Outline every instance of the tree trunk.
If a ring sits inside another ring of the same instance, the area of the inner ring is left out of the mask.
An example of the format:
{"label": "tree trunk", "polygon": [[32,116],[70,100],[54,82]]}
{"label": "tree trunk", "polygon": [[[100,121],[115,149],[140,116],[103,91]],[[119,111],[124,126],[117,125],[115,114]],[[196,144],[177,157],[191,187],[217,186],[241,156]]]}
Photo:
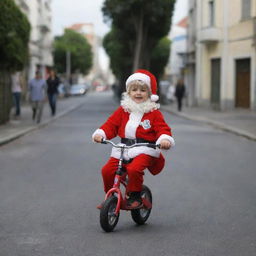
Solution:
{"label": "tree trunk", "polygon": [[11,79],[10,74],[9,72],[4,70],[0,70],[0,124],[3,124],[9,121],[11,108],[12,106],[11,84]]}
{"label": "tree trunk", "polygon": [[133,71],[137,70],[136,69],[140,68],[140,63],[141,53],[143,38],[143,19],[144,15],[143,11],[141,11],[137,26],[136,31],[136,37],[135,52],[133,66]]}

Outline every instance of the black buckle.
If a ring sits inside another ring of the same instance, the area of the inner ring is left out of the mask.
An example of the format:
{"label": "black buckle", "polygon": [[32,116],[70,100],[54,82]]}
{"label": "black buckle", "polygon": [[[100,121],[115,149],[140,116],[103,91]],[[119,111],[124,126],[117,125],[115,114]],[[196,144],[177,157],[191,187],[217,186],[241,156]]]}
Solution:
{"label": "black buckle", "polygon": [[121,143],[126,144],[128,146],[130,146],[136,143],[154,143],[156,142],[150,141],[149,141],[139,138],[135,139],[121,138]]}
{"label": "black buckle", "polygon": [[130,146],[136,143],[136,139],[133,139],[121,138],[121,143],[126,144],[124,145]]}

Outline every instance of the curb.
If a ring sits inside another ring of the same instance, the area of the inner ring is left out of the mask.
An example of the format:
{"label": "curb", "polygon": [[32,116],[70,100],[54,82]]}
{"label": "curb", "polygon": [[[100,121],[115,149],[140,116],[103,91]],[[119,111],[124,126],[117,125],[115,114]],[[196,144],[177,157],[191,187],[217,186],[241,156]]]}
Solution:
{"label": "curb", "polygon": [[15,140],[35,130],[40,129],[45,126],[59,118],[73,111],[86,103],[84,102],[77,105],[75,105],[66,110],[65,110],[58,114],[56,116],[44,121],[41,123],[34,126],[29,127],[24,129],[9,136],[3,139],[0,139],[0,146],[10,143],[10,142]]}
{"label": "curb", "polygon": [[224,124],[220,122],[210,120],[210,119],[205,118],[201,117],[195,117],[186,115],[188,114],[181,113],[162,107],[163,110],[170,113],[183,118],[190,120],[201,122],[205,123],[214,127],[221,130],[232,133],[236,135],[244,137],[250,140],[256,141],[256,136],[243,130],[237,129],[230,126]]}

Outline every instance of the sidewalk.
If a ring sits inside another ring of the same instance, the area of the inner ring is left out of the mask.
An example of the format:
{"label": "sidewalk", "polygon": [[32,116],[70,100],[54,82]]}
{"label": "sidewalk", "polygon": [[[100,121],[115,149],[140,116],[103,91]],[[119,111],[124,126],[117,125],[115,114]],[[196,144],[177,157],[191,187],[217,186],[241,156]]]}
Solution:
{"label": "sidewalk", "polygon": [[[34,130],[44,126],[50,122],[60,117],[77,108],[81,105],[85,103],[85,99],[89,96],[87,94],[83,96],[71,97],[58,99],[57,104],[57,114],[53,117],[51,116],[48,101],[45,102],[41,122],[40,124],[36,124],[36,122],[32,121],[32,113],[31,106],[27,103],[21,106],[21,116],[19,120],[14,120],[11,116],[11,120],[6,124],[0,126],[0,146],[20,137]],[[13,109],[12,112],[13,114]]]}
{"label": "sidewalk", "polygon": [[182,112],[178,112],[176,103],[166,105],[161,105],[161,109],[176,115],[184,118],[201,122],[211,125],[219,129],[233,133],[237,135],[245,137],[251,140],[256,141],[256,111],[253,111],[244,109],[240,109],[225,111],[216,111],[211,109],[205,108],[191,107],[193,108],[183,107]]}

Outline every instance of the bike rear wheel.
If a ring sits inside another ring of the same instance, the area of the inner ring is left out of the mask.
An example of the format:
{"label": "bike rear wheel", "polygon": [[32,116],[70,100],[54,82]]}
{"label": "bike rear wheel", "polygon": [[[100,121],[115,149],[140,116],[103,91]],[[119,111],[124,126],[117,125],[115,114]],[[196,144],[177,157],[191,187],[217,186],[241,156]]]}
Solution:
{"label": "bike rear wheel", "polygon": [[103,230],[107,232],[112,232],[115,227],[119,219],[119,212],[116,216],[115,212],[117,205],[117,197],[115,196],[109,196],[111,197],[107,198],[105,202],[104,202],[100,212],[100,223]]}
{"label": "bike rear wheel", "polygon": [[[151,212],[151,208],[148,208],[144,206],[143,207],[139,209],[131,210],[131,215],[134,222],[140,225],[142,225],[146,222],[149,217]],[[149,201],[152,205],[152,194],[150,190],[147,186],[143,185],[142,192],[141,191],[141,196],[142,200],[145,199]]]}

